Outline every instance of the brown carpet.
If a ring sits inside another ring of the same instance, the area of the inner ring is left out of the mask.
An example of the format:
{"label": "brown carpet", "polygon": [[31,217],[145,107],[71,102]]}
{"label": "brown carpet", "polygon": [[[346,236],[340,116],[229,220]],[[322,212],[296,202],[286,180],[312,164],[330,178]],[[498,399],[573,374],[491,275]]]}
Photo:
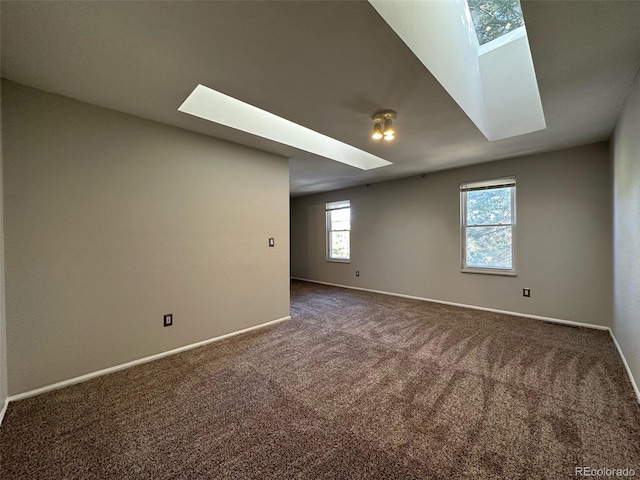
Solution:
{"label": "brown carpet", "polygon": [[574,479],[574,467],[633,468],[640,477],[640,409],[608,332],[549,324],[545,322],[293,281],[291,295],[292,321],[11,404],[0,432],[0,478],[5,479],[257,479],[269,478],[330,479]]}

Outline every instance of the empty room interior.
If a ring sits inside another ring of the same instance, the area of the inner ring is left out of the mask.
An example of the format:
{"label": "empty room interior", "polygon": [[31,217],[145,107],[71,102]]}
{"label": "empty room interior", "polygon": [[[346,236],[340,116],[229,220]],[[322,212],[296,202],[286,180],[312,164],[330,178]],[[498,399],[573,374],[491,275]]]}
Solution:
{"label": "empty room interior", "polygon": [[179,478],[496,479],[633,478],[640,471],[640,1],[433,0],[287,1],[1,1],[0,379],[0,478],[5,479],[174,479]]}

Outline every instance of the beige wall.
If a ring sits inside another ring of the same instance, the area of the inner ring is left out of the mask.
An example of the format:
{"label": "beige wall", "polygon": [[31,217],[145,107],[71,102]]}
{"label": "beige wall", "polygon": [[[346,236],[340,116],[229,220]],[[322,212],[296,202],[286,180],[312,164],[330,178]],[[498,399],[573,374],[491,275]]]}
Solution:
{"label": "beige wall", "polygon": [[636,381],[640,380],[640,135],[640,76],[637,76],[633,87],[615,131],[613,144],[614,160],[614,312],[613,330]]}
{"label": "beige wall", "polygon": [[3,175],[2,169],[3,159],[2,134],[2,108],[0,103],[0,411],[2,411],[8,396],[7,367],[6,336],[5,294],[4,275],[4,247],[3,210],[2,179]]}
{"label": "beige wall", "polygon": [[[4,152],[7,335],[10,396],[63,380],[259,324],[289,315],[288,163],[287,159],[6,82],[2,87]],[[162,323],[165,312],[174,314],[174,327],[163,328]],[[276,248],[268,248],[268,237],[276,238]]]}
{"label": "beige wall", "polygon": [[[612,268],[610,163],[607,143],[600,144],[446,171],[433,174],[293,199],[291,209],[292,254],[292,276],[489,308],[608,326],[612,315]],[[460,273],[459,207],[459,186],[461,182],[515,175],[517,180],[517,277]],[[325,202],[351,199],[352,211],[352,260],[350,264],[325,262]],[[531,298],[522,297],[523,287],[531,288]]]}

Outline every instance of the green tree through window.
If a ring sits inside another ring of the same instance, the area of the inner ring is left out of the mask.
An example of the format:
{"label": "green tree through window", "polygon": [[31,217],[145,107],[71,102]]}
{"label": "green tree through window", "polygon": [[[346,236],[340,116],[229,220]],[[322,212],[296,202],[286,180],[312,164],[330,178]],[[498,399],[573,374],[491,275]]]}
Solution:
{"label": "green tree through window", "polygon": [[519,0],[467,0],[467,1],[480,45],[483,45],[524,25],[521,7]]}
{"label": "green tree through window", "polygon": [[331,260],[346,261],[350,260],[350,238],[351,220],[350,201],[345,201],[328,203],[326,206],[327,224],[327,258]]}
{"label": "green tree through window", "polygon": [[499,179],[494,181],[471,183],[461,185],[462,232],[461,231],[463,270],[498,270],[508,272],[514,272],[513,250],[515,206],[515,179]]}

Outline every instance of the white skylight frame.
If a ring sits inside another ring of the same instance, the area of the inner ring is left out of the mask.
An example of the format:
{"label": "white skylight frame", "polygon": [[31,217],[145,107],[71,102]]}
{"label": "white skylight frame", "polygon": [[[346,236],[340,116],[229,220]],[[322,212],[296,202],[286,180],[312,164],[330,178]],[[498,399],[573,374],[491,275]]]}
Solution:
{"label": "white skylight frame", "polygon": [[522,26],[515,29],[510,32],[504,34],[499,37],[479,46],[478,51],[478,55],[481,56],[491,51],[504,46],[512,42],[524,37],[526,38],[527,35],[525,26]]}
{"label": "white skylight frame", "polygon": [[199,84],[177,110],[185,113],[282,144],[317,155],[364,170],[368,170],[386,166],[392,163],[386,160],[271,113],[210,88]]}

